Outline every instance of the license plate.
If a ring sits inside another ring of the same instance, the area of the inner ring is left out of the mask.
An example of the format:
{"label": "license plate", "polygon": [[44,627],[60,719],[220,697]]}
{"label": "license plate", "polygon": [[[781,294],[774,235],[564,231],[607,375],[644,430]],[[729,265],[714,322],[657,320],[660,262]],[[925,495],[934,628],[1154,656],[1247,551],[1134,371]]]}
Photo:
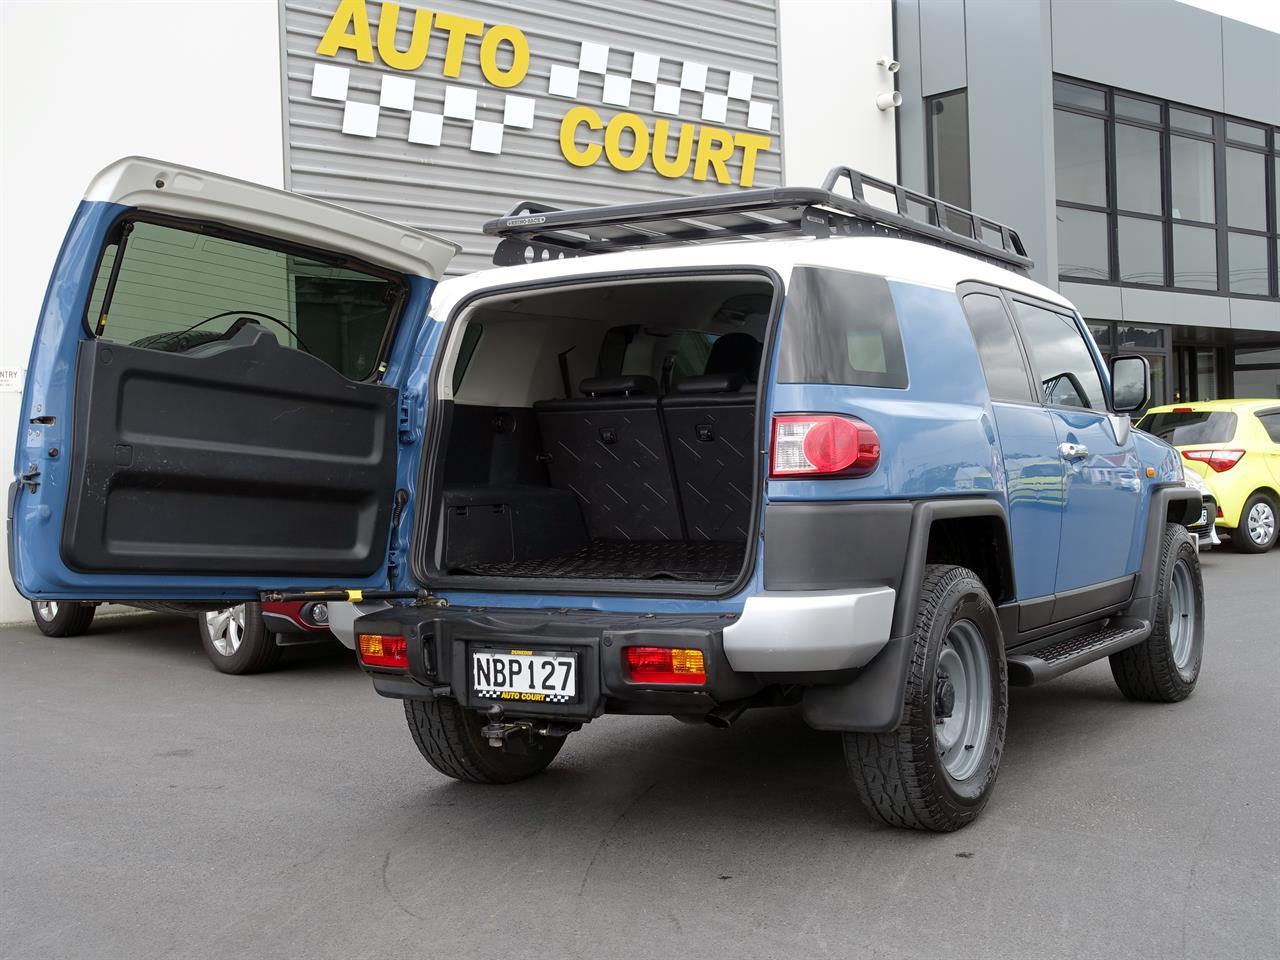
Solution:
{"label": "license plate", "polygon": [[1207,508],[1202,508],[1202,512],[1195,526],[1206,525],[1208,517],[1208,513]]}
{"label": "license plate", "polygon": [[485,649],[472,651],[472,689],[478,697],[510,701],[561,703],[575,701],[577,697],[577,657],[575,653],[560,651],[537,652],[519,649]]}

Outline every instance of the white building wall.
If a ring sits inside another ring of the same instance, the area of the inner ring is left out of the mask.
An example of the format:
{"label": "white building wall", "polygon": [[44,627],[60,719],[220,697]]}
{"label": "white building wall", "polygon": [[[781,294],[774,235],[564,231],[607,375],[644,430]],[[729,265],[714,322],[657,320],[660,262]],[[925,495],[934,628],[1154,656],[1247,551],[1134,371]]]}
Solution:
{"label": "white building wall", "polygon": [[[0,11],[0,369],[24,369],[45,288],[66,227],[91,176],[114,159],[131,154],[156,156],[275,186],[283,182],[277,6],[274,0],[180,0],[176,2],[3,0]],[[0,549],[0,622],[28,618],[30,609],[10,584],[6,551]],[[20,393],[0,393],[0,455],[11,464]]]}
{"label": "white building wall", "polygon": [[896,178],[895,110],[880,111],[875,104],[876,95],[894,91],[893,75],[876,62],[879,57],[893,57],[892,0],[781,0],[780,15],[782,74],[784,176],[789,186],[818,186],[831,166],[846,165],[894,182]]}

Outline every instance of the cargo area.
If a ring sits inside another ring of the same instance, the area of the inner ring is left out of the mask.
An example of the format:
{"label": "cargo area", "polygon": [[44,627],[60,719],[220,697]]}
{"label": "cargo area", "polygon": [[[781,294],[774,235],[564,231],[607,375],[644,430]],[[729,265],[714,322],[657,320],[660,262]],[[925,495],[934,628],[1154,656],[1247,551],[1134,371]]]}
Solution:
{"label": "cargo area", "polygon": [[761,461],[756,405],[765,339],[774,296],[773,284],[761,275],[737,274],[601,283],[497,295],[472,304],[451,327],[441,362],[435,411],[441,425],[431,481],[433,507],[426,520],[427,572],[433,576],[513,579],[526,589],[534,581],[664,581],[670,584],[729,585],[745,567]]}

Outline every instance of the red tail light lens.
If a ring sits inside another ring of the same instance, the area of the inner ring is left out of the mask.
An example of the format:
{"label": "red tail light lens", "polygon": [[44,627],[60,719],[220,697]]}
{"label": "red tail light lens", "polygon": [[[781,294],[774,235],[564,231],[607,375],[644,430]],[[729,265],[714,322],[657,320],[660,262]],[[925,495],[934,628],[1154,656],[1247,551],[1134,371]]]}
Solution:
{"label": "red tail light lens", "polygon": [[1180,454],[1186,459],[1206,463],[1216,472],[1220,473],[1229,470],[1236,465],[1245,454],[1245,450],[1205,449],[1183,449]]}
{"label": "red tail light lens", "polygon": [[870,474],[878,464],[880,456],[880,438],[870,425],[855,417],[832,415],[782,415],[773,418],[770,471],[772,477],[819,476],[860,477]]}
{"label": "red tail light lens", "polygon": [[701,650],[691,649],[633,646],[624,648],[624,662],[631,680],[644,683],[689,684],[704,685],[706,681],[705,659]]}
{"label": "red tail light lens", "polygon": [[359,635],[357,648],[360,661],[367,666],[408,669],[407,648],[406,639],[402,636],[374,635]]}

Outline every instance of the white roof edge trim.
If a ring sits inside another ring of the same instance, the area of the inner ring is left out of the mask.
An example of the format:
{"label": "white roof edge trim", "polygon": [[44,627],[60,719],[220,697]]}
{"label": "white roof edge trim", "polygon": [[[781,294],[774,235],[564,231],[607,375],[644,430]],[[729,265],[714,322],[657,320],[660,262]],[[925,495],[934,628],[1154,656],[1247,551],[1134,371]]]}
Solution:
{"label": "white roof edge trim", "polygon": [[401,273],[439,280],[460,246],[432,234],[320,200],[194,168],[142,157],[125,157],[107,166],[92,179],[83,198],[91,202],[108,202],[169,215],[220,223],[263,235],[349,256]]}

